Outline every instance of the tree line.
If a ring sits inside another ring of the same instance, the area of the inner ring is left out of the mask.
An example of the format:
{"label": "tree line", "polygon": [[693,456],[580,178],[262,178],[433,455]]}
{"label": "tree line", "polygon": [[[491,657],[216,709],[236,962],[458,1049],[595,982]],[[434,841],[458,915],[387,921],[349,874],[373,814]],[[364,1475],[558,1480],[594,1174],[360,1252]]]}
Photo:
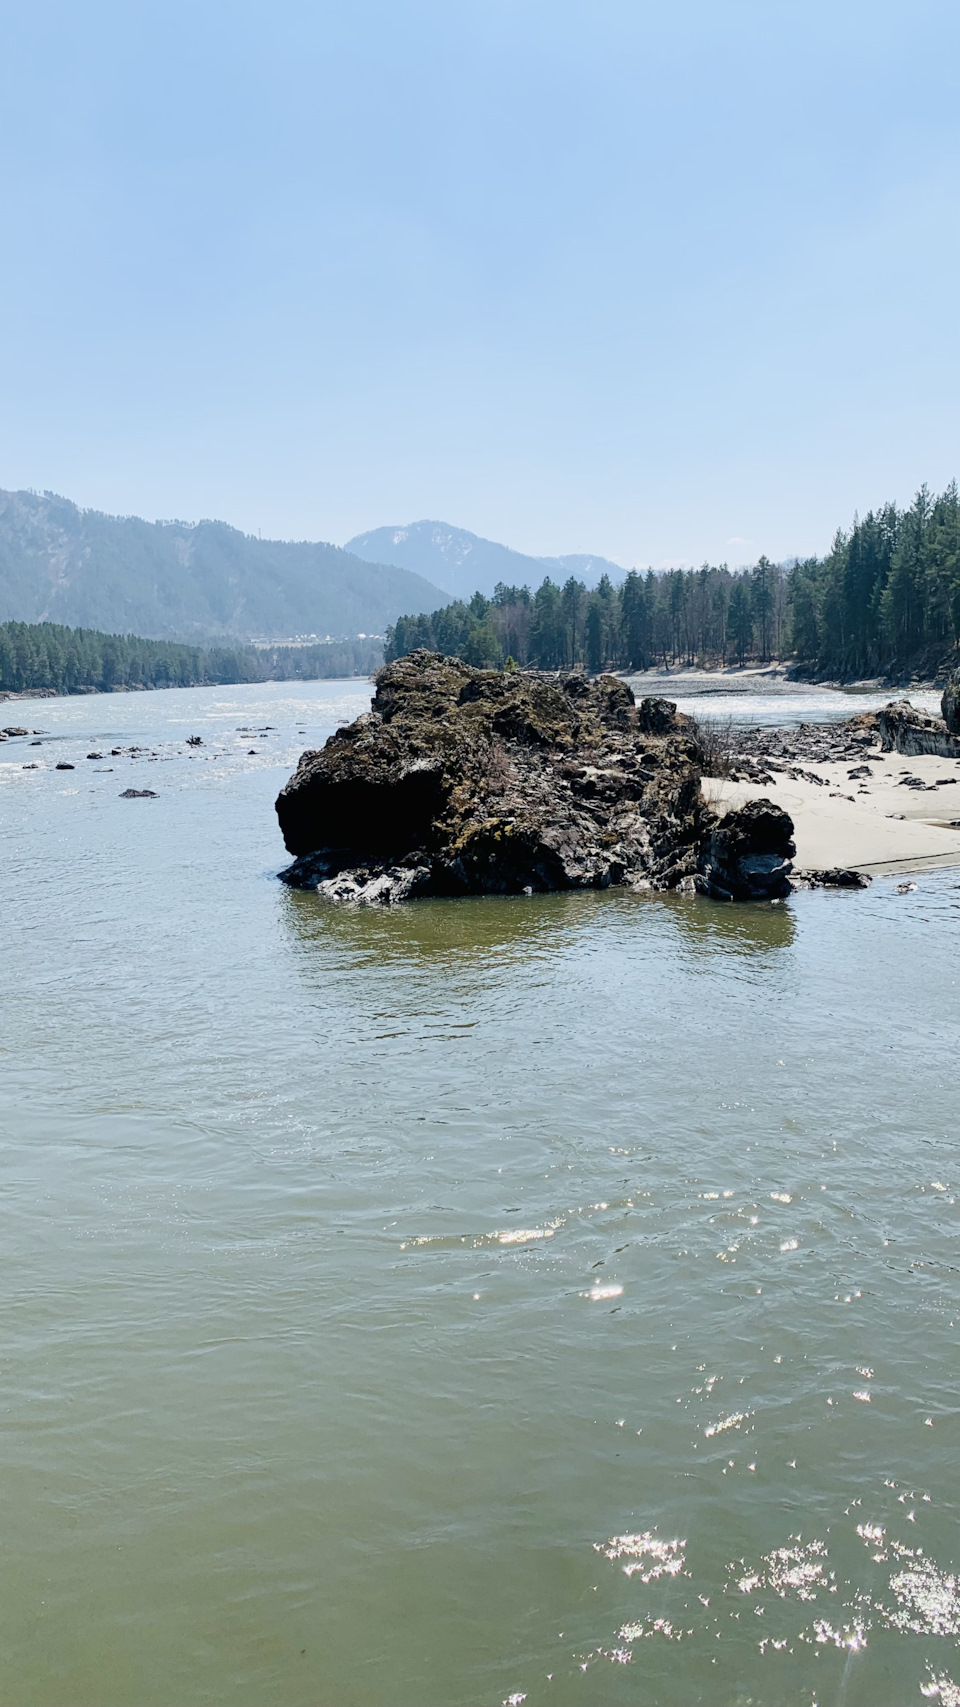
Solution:
{"label": "tree line", "polygon": [[9,622],[0,624],[0,690],[17,693],[43,688],[61,694],[124,689],[188,687],[202,685],[369,675],[381,660],[381,644],[372,640],[348,640],[317,643],[300,647],[208,647],[65,627],[50,623],[32,624]]}
{"label": "tree line", "polygon": [[387,632],[387,661],[421,647],[457,656],[478,667],[501,667],[505,662],[552,670],[584,665],[591,673],[606,668],[641,670],[660,665],[723,666],[791,659],[807,675],[848,679],[921,669],[933,675],[960,646],[960,513],[955,482],[938,498],[923,487],[907,511],[889,503],[836,535],[830,554],[786,565],[774,564],[764,556],[751,568],[732,570],[725,564],[686,570],[631,572],[618,588],[605,575],[592,592],[572,576],[560,587],[547,576],[537,590],[499,584],[491,600],[478,593],[426,615],[402,616]]}

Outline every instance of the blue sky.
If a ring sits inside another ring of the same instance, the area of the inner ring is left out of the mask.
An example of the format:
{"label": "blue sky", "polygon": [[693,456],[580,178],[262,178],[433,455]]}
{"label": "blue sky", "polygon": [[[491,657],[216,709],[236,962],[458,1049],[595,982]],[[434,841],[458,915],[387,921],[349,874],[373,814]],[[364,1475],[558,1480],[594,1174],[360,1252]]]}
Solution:
{"label": "blue sky", "polygon": [[230,0],[85,0],[85,4],[6,3],[0,9],[0,144],[4,187],[0,279],[0,485],[51,488],[99,509],[190,519],[213,515],[276,537],[336,539],[386,523],[437,516],[531,552],[600,551],[626,564],[755,559],[823,549],[854,511],[957,475],[960,8],[946,0],[761,0],[586,0]]}

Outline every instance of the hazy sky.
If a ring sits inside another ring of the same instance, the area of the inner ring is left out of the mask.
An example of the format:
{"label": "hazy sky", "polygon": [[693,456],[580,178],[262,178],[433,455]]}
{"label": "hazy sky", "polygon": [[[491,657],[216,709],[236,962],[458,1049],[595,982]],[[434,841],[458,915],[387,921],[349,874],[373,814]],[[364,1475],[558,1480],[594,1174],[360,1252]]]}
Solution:
{"label": "hazy sky", "polygon": [[437,516],[534,553],[600,551],[628,565],[820,551],[855,510],[958,475],[958,308],[960,9],[952,0],[522,0],[70,0],[3,0],[0,51],[2,182],[0,486],[51,488],[99,509],[190,519],[212,515],[273,536],[335,539],[386,523]]}

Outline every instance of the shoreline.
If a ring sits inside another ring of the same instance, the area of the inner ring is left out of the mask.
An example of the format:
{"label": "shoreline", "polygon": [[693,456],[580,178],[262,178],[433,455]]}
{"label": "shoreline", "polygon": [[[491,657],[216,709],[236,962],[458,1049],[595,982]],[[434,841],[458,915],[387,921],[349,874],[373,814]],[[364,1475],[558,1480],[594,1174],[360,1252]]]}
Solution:
{"label": "shoreline", "polygon": [[370,675],[330,675],[281,678],[269,677],[254,681],[234,682],[158,683],[149,687],[141,685],[123,685],[108,690],[91,687],[81,687],[69,692],[62,693],[52,688],[37,688],[26,690],[0,690],[0,704],[39,699],[67,700],[96,697],[101,698],[155,692],[194,691],[205,688],[221,689],[243,687],[258,688],[273,684],[295,686],[321,681],[335,681],[339,682],[362,681],[373,682]]}
{"label": "shoreline", "polygon": [[[777,695],[787,691],[797,693],[831,691],[848,695],[889,693],[893,695],[937,692],[943,684],[935,680],[854,679],[850,681],[801,679],[790,673],[792,666],[773,661],[769,664],[702,668],[693,666],[655,667],[641,672],[618,670],[611,673],[635,688],[637,698],[660,694],[665,687],[683,697],[695,697],[701,693]],[[372,675],[319,675],[283,678],[269,677],[261,681],[129,684],[107,689],[84,685],[66,692],[48,686],[22,690],[0,689],[0,704],[35,699],[69,699],[160,692],[192,691],[197,688],[259,686],[270,680],[303,683],[318,681],[373,681]]]}
{"label": "shoreline", "polygon": [[667,688],[683,697],[694,697],[700,693],[716,692],[734,695],[739,692],[772,696],[786,692],[815,694],[826,691],[841,693],[855,699],[858,694],[889,694],[894,697],[918,693],[942,692],[943,681],[931,679],[854,678],[850,680],[800,678],[792,674],[793,666],[774,661],[769,664],[703,668],[695,666],[658,667],[639,672],[617,671],[616,675],[633,687],[637,698]]}

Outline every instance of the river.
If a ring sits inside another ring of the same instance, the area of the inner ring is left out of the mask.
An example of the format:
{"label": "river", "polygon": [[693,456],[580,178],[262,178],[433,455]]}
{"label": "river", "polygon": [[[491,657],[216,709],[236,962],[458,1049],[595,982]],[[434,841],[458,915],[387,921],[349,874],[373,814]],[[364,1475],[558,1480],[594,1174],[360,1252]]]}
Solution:
{"label": "river", "polygon": [[[4,1018],[0,1038],[3,1472],[2,1699],[26,1707],[571,1707],[879,1707],[960,1703],[960,1413],[956,1384],[960,1289],[956,1072],[960,871],[930,872],[905,896],[886,878],[862,893],[802,892],[780,907],[729,907],[674,896],[595,894],[417,903],[393,912],[338,911],[274,880],[284,858],[271,803],[300,751],[367,706],[367,684],[326,682],[7,703],[0,720],[48,732],[0,746]],[[819,716],[849,711],[849,700],[821,692]]]}

